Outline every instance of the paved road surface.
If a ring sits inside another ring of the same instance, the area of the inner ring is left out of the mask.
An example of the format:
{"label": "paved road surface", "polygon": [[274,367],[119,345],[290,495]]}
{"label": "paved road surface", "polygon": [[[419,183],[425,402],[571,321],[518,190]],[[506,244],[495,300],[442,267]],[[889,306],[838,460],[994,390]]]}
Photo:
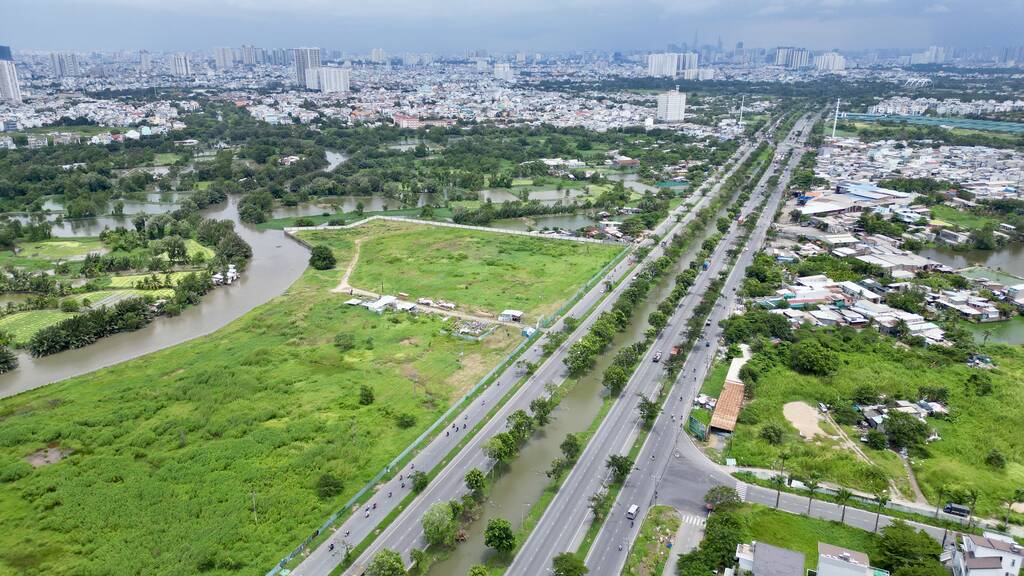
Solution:
{"label": "paved road surface", "polygon": [[[510,576],[542,574],[549,570],[551,559],[559,553],[577,548],[590,522],[589,497],[607,482],[606,460],[611,454],[627,454],[639,432],[638,392],[650,396],[658,389],[665,374],[662,364],[653,362],[652,357],[659,347],[657,343],[647,351],[619,399],[613,406],[528,539],[508,570]],[[685,332],[686,325],[711,282],[728,264],[726,254],[743,233],[742,227],[733,225],[715,249],[709,269],[699,275],[693,287],[680,302],[664,330],[666,348]],[[682,402],[673,390],[666,402],[665,410],[649,436],[647,444],[672,446],[680,424],[670,421],[671,415],[682,410],[676,406]],[[592,574],[595,566],[608,567],[602,573],[617,574],[626,557],[629,547],[625,535],[611,534],[605,538],[608,543],[607,558],[604,553],[589,564]],[[654,475],[659,466],[647,456],[652,452],[643,450],[625,492],[648,485],[651,493],[660,474]],[[695,377],[695,362],[709,362],[711,349],[703,338],[695,345],[680,378]],[[775,159],[757,185],[740,213],[745,218],[760,202],[768,180],[778,167]],[[624,510],[639,500],[625,500],[621,497],[611,513],[614,519],[624,519]],[[764,220],[759,220],[756,234],[763,236],[771,222],[775,209],[770,205],[764,212],[770,215]],[[728,293],[743,279],[741,273],[731,275],[722,289]],[[645,505],[638,517],[642,518],[650,502],[649,498],[642,501]],[[634,526],[626,525],[633,534],[640,529],[640,522]],[[753,252],[743,253],[746,261],[752,260]],[[794,130],[802,129],[805,122],[799,122]],[[775,157],[779,159],[784,152],[779,150]],[[795,165],[794,161],[787,169],[787,174]]]}
{"label": "paved road surface", "polygon": [[[755,229],[728,276],[719,301],[709,316],[709,325],[705,332],[712,346],[696,346],[688,356],[659,417],[637,459],[641,468],[629,477],[589,553],[587,563],[593,575],[618,574],[625,560],[625,554],[618,552],[618,543],[626,550],[638,532],[641,524],[625,518],[624,511],[634,504],[641,507],[636,519],[642,519],[651,505],[668,500],[685,512],[699,510],[706,489],[727,479],[728,475],[713,469],[702,470],[703,454],[689,454],[689,464],[699,464],[679,469],[683,454],[676,448],[681,436],[685,436],[683,429],[695,396],[714,358],[721,331],[718,322],[728,316],[735,293],[743,281],[744,274],[763,242],[782,198],[783,192],[801,156],[794,148],[801,145],[805,138],[799,136],[814,122],[810,116],[803,116],[776,150],[776,163],[789,151],[794,152],[779,176],[779,184],[771,193],[768,203],[760,215]],[[774,162],[757,187],[757,192],[763,192],[775,166]],[[669,481],[664,481],[669,466],[683,473]],[[671,492],[662,498],[662,492]]]}
{"label": "paved road surface", "polygon": [[[609,308],[629,283],[623,282],[577,328],[562,347],[543,363],[513,396],[410,505],[375,540],[346,573],[359,574],[367,561],[382,548],[399,550],[407,560],[411,548],[424,548],[420,521],[424,512],[435,502],[459,497],[465,491],[463,477],[472,467],[487,471],[492,464],[483,455],[482,444],[496,433],[504,430],[506,417],[517,409],[527,409],[530,402],[543,393],[546,382],[560,382],[565,376],[564,357],[570,345],[585,334],[601,312]],[[503,373],[454,420],[458,429],[452,428],[428,443],[405,469],[399,471],[387,482],[382,484],[366,509],[359,511],[340,526],[329,541],[311,552],[293,572],[297,576],[327,576],[344,560],[344,549],[357,544],[376,531],[380,522],[408,493],[410,484],[404,480],[415,469],[429,471],[442,461],[465,433],[479,423],[508,390],[522,375],[514,366]],[[657,234],[669,237],[680,231],[720,188],[725,176],[701,187],[710,190],[692,206],[688,203],[677,208],[654,230]],[[600,282],[566,314],[578,318],[603,298],[604,282]],[[734,154],[734,171],[755,148],[754,143],[747,143]],[[610,272],[604,280],[616,283],[630,268],[629,263],[623,262]],[[538,362],[542,357],[540,341],[520,357],[525,361]],[[655,245],[644,262],[654,262],[664,251]],[[550,330],[562,330],[561,318]],[[689,208],[679,224],[674,220]]]}

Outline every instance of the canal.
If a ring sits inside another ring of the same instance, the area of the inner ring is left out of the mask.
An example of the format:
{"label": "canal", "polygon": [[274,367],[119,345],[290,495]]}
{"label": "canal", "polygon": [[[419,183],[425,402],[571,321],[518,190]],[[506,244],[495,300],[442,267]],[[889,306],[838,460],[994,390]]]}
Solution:
{"label": "canal", "polygon": [[[598,358],[594,368],[575,382],[551,416],[551,421],[542,429],[537,431],[512,462],[492,478],[488,498],[479,517],[466,528],[466,541],[459,543],[447,558],[432,565],[428,574],[433,576],[465,575],[473,565],[484,563],[495,553],[484,544],[484,529],[491,518],[502,518],[509,521],[517,531],[530,507],[540,499],[549,481],[546,473],[554,459],[561,456],[560,445],[568,433],[576,434],[587,430],[601,409],[606,394],[602,384],[602,376],[619,349],[643,339],[648,326],[647,318],[674,289],[675,277],[687,267],[689,262],[698,251],[703,240],[715,231],[712,225],[703,234],[693,241],[680,259],[651,290],[647,298],[634,314],[627,330],[616,335],[608,350]],[[670,347],[670,342],[663,342],[664,347]]]}

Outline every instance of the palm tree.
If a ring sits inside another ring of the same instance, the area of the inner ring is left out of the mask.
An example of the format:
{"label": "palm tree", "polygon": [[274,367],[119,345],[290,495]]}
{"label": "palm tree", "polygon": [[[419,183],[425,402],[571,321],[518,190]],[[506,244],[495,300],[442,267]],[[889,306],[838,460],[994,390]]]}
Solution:
{"label": "palm tree", "polygon": [[776,487],[777,491],[777,496],[775,506],[776,509],[778,509],[780,501],[781,493],[781,488],[786,485],[786,478],[781,473],[772,477],[770,481]]}
{"label": "palm tree", "polygon": [[806,485],[810,492],[807,514],[809,516],[810,514],[815,492],[819,488],[820,484],[816,477],[812,476],[806,483]]}
{"label": "palm tree", "polygon": [[841,486],[837,491],[836,496],[837,502],[842,505],[841,519],[841,523],[845,523],[845,514],[848,503],[851,499],[853,495],[851,491]]}
{"label": "palm tree", "polygon": [[876,517],[876,521],[874,529],[874,532],[877,532],[880,518],[881,511],[887,504],[891,500],[889,495],[886,491],[882,491],[875,494],[875,499],[878,506]]}

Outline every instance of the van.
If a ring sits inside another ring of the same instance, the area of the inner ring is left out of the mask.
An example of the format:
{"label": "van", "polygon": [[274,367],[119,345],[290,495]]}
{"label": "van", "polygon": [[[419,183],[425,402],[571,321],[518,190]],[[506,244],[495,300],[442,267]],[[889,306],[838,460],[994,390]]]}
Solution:
{"label": "van", "polygon": [[947,503],[943,509],[946,513],[962,517],[966,517],[970,515],[970,509],[965,506],[959,504],[953,503]]}
{"label": "van", "polygon": [[629,508],[626,514],[626,517],[631,520],[635,519],[639,509],[638,505],[634,504],[629,507]]}

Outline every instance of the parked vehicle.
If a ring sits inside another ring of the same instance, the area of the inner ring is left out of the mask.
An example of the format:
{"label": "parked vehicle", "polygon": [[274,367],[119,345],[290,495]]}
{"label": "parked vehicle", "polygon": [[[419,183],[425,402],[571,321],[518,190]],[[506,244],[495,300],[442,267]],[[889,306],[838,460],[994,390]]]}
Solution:
{"label": "parked vehicle", "polygon": [[962,517],[966,517],[970,515],[971,512],[969,508],[960,504],[954,503],[947,503],[943,509],[946,513]]}

